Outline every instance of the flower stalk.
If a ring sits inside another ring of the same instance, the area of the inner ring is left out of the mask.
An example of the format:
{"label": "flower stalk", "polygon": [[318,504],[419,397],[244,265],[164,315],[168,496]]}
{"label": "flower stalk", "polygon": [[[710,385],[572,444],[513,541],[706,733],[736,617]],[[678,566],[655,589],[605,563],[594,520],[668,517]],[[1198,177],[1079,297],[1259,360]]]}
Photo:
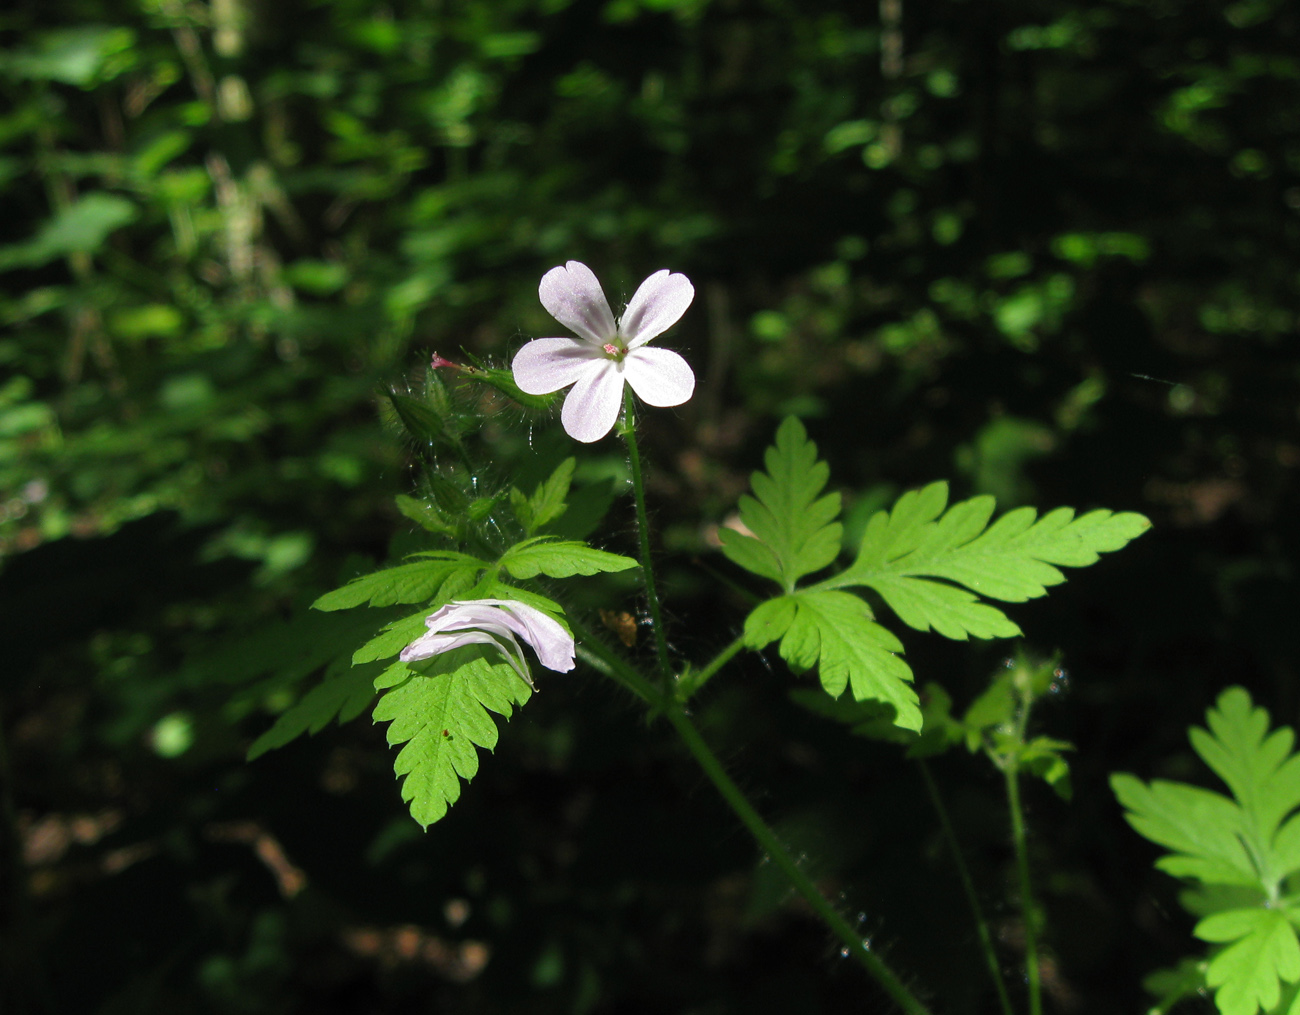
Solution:
{"label": "flower stalk", "polygon": [[666,638],[662,622],[662,614],[652,566],[648,519],[645,502],[643,477],[639,452],[635,434],[635,408],[632,391],[625,388],[621,431],[626,441],[637,515],[640,555],[644,585],[651,617],[659,672],[664,689],[670,688],[672,678],[672,670],[668,654]]}

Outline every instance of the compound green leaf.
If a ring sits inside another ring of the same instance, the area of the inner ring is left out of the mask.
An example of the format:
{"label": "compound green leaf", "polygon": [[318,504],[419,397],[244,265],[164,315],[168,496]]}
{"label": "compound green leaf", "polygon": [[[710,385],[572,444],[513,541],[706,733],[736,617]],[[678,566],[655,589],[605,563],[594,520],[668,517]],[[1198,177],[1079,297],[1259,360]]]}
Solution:
{"label": "compound green leaf", "polygon": [[473,647],[452,651],[418,664],[398,664],[398,670],[390,669],[379,682],[391,684],[373,710],[375,722],[388,722],[387,738],[390,745],[404,745],[394,761],[395,773],[402,778],[402,798],[409,803],[412,817],[424,827],[441,819],[461,793],[461,780],[469,781],[478,771],[477,748],[494,749],[499,733],[490,711],[509,719],[515,707],[525,704],[532,692],[510,665],[498,655]]}
{"label": "compound green leaf", "polygon": [[762,603],[747,616],[744,626],[743,636],[746,647],[758,649],[785,635],[794,621],[797,610],[796,599],[792,596],[782,596]]}
{"label": "compound green leaf", "polygon": [[484,561],[455,551],[430,551],[417,554],[425,559],[380,570],[354,579],[344,586],[320,597],[313,604],[314,609],[326,611],[345,609],[365,604],[376,607],[429,601],[438,596],[451,596],[473,585],[479,571],[488,566]]}
{"label": "compound green leaf", "polygon": [[819,496],[829,477],[829,466],[817,459],[816,445],[808,440],[803,425],[793,417],[786,419],[777,431],[775,446],[768,449],[765,456],[766,473],[756,472],[750,477],[754,496],[741,496],[739,504],[740,519],[752,536],[725,527],[719,530],[723,553],[737,565],[781,584],[788,593],[801,577],[826,567],[839,554],[843,527],[836,521],[842,504],[838,493]]}
{"label": "compound green leaf", "polygon": [[1199,922],[1193,933],[1203,940],[1227,945],[1210,962],[1206,972],[1206,985],[1216,989],[1215,1001],[1221,1015],[1254,1015],[1259,1008],[1268,1011],[1278,1004],[1281,996],[1280,979],[1290,982],[1300,979],[1300,947],[1294,927],[1286,914],[1278,909],[1248,908],[1217,913]]}
{"label": "compound green leaf", "polygon": [[1126,813],[1125,817],[1133,828],[1146,838],[1171,850],[1172,854],[1157,860],[1157,866],[1175,876],[1195,879],[1207,883],[1259,887],[1259,877],[1241,840],[1242,814],[1237,804],[1218,793],[1191,785],[1160,780],[1147,784],[1125,772],[1111,775],[1111,786]]}
{"label": "compound green leaf", "polygon": [[419,611],[388,623],[380,632],[362,645],[353,653],[352,662],[354,666],[369,662],[379,661],[396,655],[408,644],[424,633],[426,629],[425,620],[433,610],[432,606],[427,606]]}
{"label": "compound green leaf", "polygon": [[582,542],[565,540],[551,540],[540,537],[519,543],[505,552],[498,563],[513,577],[520,580],[529,579],[541,574],[556,578],[622,571],[639,565],[634,558],[595,549]]}
{"label": "compound green leaf", "polygon": [[341,724],[358,716],[374,700],[376,667],[372,665],[352,667],[345,658],[331,666],[320,683],[279,716],[274,724],[252,743],[245,759],[251,761],[270,750],[284,746],[304,733],[316,734],[334,719]]}
{"label": "compound green leaf", "polygon": [[922,631],[933,630],[952,639],[1007,637],[1019,634],[1019,628],[998,609],[979,601],[979,597],[1016,602],[1042,596],[1048,587],[1065,580],[1058,566],[1087,566],[1146,531],[1150,524],[1142,515],[1098,510],[1076,519],[1072,509],[1060,508],[1038,519],[1034,508],[1016,508],[989,526],[995,505],[992,497],[976,497],[947,508],[948,486],[940,482],[903,495],[891,510],[878,512],[867,525],[856,561],[840,575],[821,583],[819,587],[865,586],[877,591],[905,624]]}
{"label": "compound green leaf", "polygon": [[744,633],[747,646],[758,648],[780,637],[780,655],[799,673],[817,666],[823,689],[837,699],[848,687],[856,701],[880,701],[894,708],[894,725],[919,732],[922,722],[917,696],[911,684],[913,674],[900,656],[903,646],[891,632],[875,623],[867,603],[850,594],[836,591],[801,591],[763,603],[749,614]]}
{"label": "compound green leaf", "polygon": [[[1300,979],[1300,946],[1294,926],[1300,917],[1293,900],[1282,893],[1300,867],[1300,756],[1293,754],[1294,734],[1287,726],[1269,732],[1269,713],[1253,705],[1247,692],[1235,686],[1224,691],[1207,715],[1208,730],[1194,727],[1188,732],[1195,750],[1226,783],[1234,798],[1190,785],[1158,781],[1147,785],[1126,774],[1112,775],[1112,785],[1133,827],[1146,837],[1174,851],[1156,864],[1173,875],[1199,882],[1181,896],[1186,907],[1203,918],[1194,929],[1198,938],[1223,947],[1212,955],[1205,975],[1221,1015],[1254,1015],[1259,1008],[1275,1011],[1282,997],[1282,981],[1293,984]],[[1296,988],[1287,987],[1288,1011],[1295,1009]]]}
{"label": "compound green leaf", "polygon": [[511,505],[518,520],[529,536],[564,513],[567,507],[566,502],[576,465],[576,459],[571,457],[561,463],[548,479],[539,484],[531,496],[526,496],[512,487],[510,494]]}
{"label": "compound green leaf", "polygon": [[869,586],[877,590],[903,622],[920,631],[934,630],[945,637],[955,640],[966,640],[969,634],[982,639],[1018,636],[1023,632],[1001,610],[980,602],[975,594],[955,586],[929,580],[895,575],[883,575]]}
{"label": "compound green leaf", "polygon": [[[1279,827],[1286,816],[1300,807],[1300,755],[1293,755],[1294,733],[1286,726],[1268,733],[1269,717],[1266,710],[1254,707],[1247,692],[1239,686],[1225,690],[1207,716],[1209,731],[1195,726],[1188,732],[1194,748],[1204,761],[1222,778],[1241,805],[1246,821],[1244,831],[1262,863],[1261,875],[1266,882],[1276,883],[1296,869],[1296,829],[1291,828],[1282,842]],[[1289,855],[1284,858],[1276,853],[1280,844]]]}

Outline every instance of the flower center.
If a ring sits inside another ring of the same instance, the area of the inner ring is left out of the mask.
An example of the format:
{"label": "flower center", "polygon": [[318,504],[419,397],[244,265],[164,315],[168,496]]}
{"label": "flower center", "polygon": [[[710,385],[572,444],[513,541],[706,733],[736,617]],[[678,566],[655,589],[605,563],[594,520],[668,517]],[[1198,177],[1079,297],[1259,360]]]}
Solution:
{"label": "flower center", "polygon": [[627,352],[627,348],[611,343],[607,343],[602,347],[607,356],[616,361],[622,360],[625,356]]}

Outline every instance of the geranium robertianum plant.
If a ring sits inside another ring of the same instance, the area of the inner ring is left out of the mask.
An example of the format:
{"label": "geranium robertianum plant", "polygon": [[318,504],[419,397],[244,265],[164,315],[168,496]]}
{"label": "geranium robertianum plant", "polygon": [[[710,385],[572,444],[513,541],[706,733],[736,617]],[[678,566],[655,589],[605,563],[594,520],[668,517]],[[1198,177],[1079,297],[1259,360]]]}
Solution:
{"label": "geranium robertianum plant", "polygon": [[[398,508],[437,544],[390,567],[357,577],[313,604],[323,611],[383,608],[349,656],[329,665],[324,681],[287,710],[250,750],[250,757],[365,710],[378,694],[372,718],[387,724],[403,795],[415,820],[425,827],[443,818],[479,765],[478,748],[493,748],[499,735],[494,715],[509,718],[547,678],[532,671],[519,639],[531,646],[543,668],[566,672],[578,657],[585,671],[620,683],[670,724],[733,811],[835,936],[906,1012],[928,1009],[821,893],[732,780],[691,721],[686,708],[692,697],[741,653],[775,649],[797,675],[815,672],[821,690],[801,692],[799,704],[847,723],[857,733],[900,741],[918,758],[960,743],[985,753],[1005,775],[1021,872],[1020,902],[1026,914],[1028,1008],[1041,1011],[1032,906],[1017,783],[1020,772],[1041,775],[1059,789],[1068,786],[1062,743],[1028,735],[1028,713],[1047,671],[1028,663],[1003,676],[958,720],[937,685],[920,698],[892,622],[955,640],[1015,637],[1021,629],[998,605],[1036,598],[1066,579],[1060,567],[1086,567],[1143,533],[1150,524],[1139,514],[1019,508],[994,519],[995,501],[986,495],[952,504],[943,481],[907,493],[870,520],[852,560],[842,564],[841,495],[825,491],[831,475],[798,419],[785,419],[738,509],[742,530],[721,529],[722,552],[761,589],[738,637],[709,661],[683,660],[668,645],[652,563],[636,417],[636,399],[653,406],[680,406],[693,394],[694,373],[680,354],[646,344],[671,328],[689,308],[695,291],[686,276],[661,269],[647,278],[617,318],[590,268],[574,260],[545,273],[539,298],[552,315],[580,337],[535,338],[514,355],[511,372],[476,362],[458,367],[455,381],[492,386],[532,412],[548,412],[558,391],[570,386],[560,417],[567,434],[585,445],[616,431],[626,444],[638,527],[639,561],[556,532],[571,500],[575,459],[569,458],[531,492],[480,482],[470,443],[475,411],[461,407],[441,375],[453,363],[435,356],[424,398],[391,394],[396,414],[421,443],[449,452],[432,456],[415,495],[399,497]],[[592,631],[561,600],[565,578],[639,568],[656,652],[652,670]],[[1013,1010],[985,924],[968,892],[1001,1006]],[[889,609],[881,616],[864,595],[867,590]]]}

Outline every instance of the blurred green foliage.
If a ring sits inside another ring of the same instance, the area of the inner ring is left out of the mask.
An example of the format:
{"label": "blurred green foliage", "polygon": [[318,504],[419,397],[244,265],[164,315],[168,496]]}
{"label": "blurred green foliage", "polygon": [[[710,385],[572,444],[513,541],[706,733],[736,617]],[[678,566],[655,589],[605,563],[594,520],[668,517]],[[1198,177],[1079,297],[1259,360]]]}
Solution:
{"label": "blurred green foliage", "polygon": [[[705,652],[734,638],[748,604],[716,595],[710,525],[726,519],[782,414],[803,417],[845,499],[846,540],[897,491],[952,476],[959,496],[1143,510],[1157,534],[1017,619],[1076,675],[1069,705],[1042,709],[1053,735],[1077,744],[1070,808],[1044,797],[1033,816],[1057,1006],[1120,1011],[1140,1002],[1140,975],[1176,958],[1186,931],[1105,793],[1104,773],[1182,757],[1181,732],[1232,681],[1287,718],[1300,707],[1296,598],[1300,252],[1300,15],[1280,0],[846,4],[833,0],[290,0],[71,0],[11,5],[0,20],[0,642],[9,649],[0,707],[5,736],[1,975],[15,1011],[664,1011],[833,1011],[862,1006],[863,981],[840,966],[662,737],[579,677],[543,688],[450,821],[419,837],[394,795],[383,737],[360,722],[242,766],[243,751],[354,633],[303,612],[313,596],[367,569],[417,528],[393,506],[419,448],[395,437],[403,396],[422,394],[429,353],[499,369],[523,340],[555,328],[535,298],[541,272],[573,256],[629,287],[659,266],[688,273],[699,296],[673,339],[697,368],[696,399],[647,426],[674,640]],[[894,755],[789,707],[778,682],[758,666],[714,680],[696,715],[818,877],[950,1012],[989,1010],[977,957],[944,914],[955,886],[910,770]],[[512,484],[529,491],[573,451],[541,413],[486,392],[481,440]],[[936,763],[983,883],[996,885],[1011,861],[988,785]],[[912,665],[967,707],[997,655],[907,643]],[[626,483],[618,453],[600,448],[577,464],[574,483],[598,500]],[[586,606],[638,610],[632,584],[591,587]],[[999,930],[1012,959],[1018,930],[1008,916]]]}

